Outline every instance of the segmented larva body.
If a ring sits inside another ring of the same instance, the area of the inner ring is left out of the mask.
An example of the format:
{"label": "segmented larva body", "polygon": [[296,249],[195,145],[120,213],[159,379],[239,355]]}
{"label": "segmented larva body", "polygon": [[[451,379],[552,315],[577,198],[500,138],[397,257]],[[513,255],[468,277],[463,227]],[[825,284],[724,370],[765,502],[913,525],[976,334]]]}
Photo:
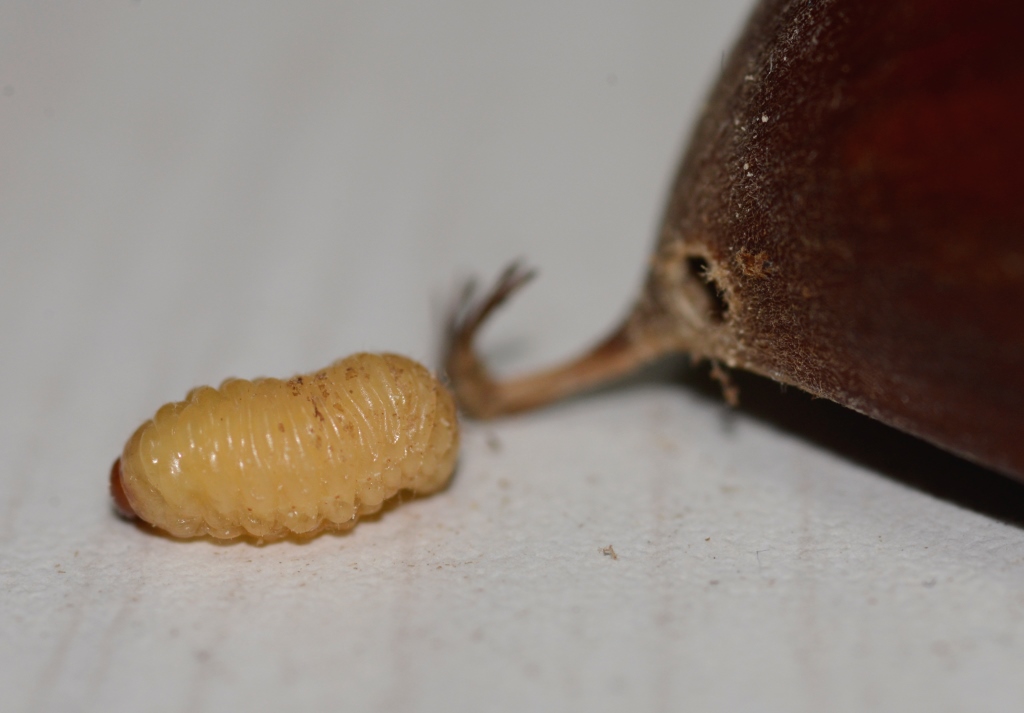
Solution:
{"label": "segmented larva body", "polygon": [[285,381],[271,378],[226,380],[219,388],[199,387],[189,392],[184,401],[166,404],[133,434],[112,472],[111,485],[118,508],[178,537],[210,536],[225,539],[247,535],[262,539],[350,528],[361,515],[378,511],[386,500],[405,490],[424,495],[441,489],[452,475],[458,450],[459,432],[455,404],[450,392],[422,365],[399,355],[360,353],[338,361],[324,370]]}

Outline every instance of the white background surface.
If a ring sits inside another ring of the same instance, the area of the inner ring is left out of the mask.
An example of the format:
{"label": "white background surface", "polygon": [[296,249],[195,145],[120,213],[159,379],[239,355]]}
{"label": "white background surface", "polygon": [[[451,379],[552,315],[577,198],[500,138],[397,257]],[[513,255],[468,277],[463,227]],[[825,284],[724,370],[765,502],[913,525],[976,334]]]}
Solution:
{"label": "white background surface", "polygon": [[830,406],[754,381],[743,384],[744,407],[729,413],[701,378],[653,380],[490,425],[466,424],[461,468],[448,491],[392,510],[344,535],[264,546],[171,541],[114,518],[105,488],[109,466],[136,425],[192,386],[230,376],[291,375],[361,349],[393,349],[434,364],[443,306],[467,275],[491,276],[510,259],[524,255],[542,275],[488,330],[484,343],[501,370],[527,369],[571,355],[613,324],[638,289],[670,179],[692,119],[749,2],[399,3],[144,2],[0,3],[0,704],[4,711],[425,710],[960,711],[1019,710],[1024,692],[1024,495],[1017,486]]}

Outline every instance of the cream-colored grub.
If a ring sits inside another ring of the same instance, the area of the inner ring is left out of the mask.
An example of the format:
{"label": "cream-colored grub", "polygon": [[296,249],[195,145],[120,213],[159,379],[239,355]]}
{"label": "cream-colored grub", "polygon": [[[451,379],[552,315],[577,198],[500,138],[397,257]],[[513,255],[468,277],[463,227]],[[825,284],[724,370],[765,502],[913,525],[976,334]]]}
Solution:
{"label": "cream-colored grub", "polygon": [[165,405],[130,438],[112,474],[112,490],[120,508],[177,537],[210,536],[223,539],[245,536],[268,539],[351,528],[359,516],[375,512],[388,499],[403,491],[424,495],[442,489],[453,472],[458,449],[459,431],[453,396],[424,366],[399,355],[360,353],[338,361],[324,370],[285,381],[271,378],[226,380],[219,388],[201,387],[191,390],[184,401]]}

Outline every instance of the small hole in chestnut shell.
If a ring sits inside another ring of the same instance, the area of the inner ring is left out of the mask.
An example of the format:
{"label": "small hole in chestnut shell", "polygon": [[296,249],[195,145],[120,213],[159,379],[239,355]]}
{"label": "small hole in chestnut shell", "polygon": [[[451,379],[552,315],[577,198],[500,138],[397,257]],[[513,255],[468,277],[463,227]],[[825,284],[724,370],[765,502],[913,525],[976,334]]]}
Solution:
{"label": "small hole in chestnut shell", "polygon": [[702,256],[691,256],[686,258],[686,264],[688,273],[697,283],[703,287],[705,292],[709,320],[713,323],[720,324],[725,320],[729,307],[723,291],[715,280],[709,276],[709,262]]}

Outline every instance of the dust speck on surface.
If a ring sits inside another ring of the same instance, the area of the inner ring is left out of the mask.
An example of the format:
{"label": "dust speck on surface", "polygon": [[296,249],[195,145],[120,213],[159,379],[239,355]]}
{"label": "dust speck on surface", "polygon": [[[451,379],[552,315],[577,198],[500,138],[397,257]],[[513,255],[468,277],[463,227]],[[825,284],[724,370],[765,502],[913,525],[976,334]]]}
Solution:
{"label": "dust speck on surface", "polygon": [[488,432],[486,439],[486,445],[491,452],[497,453],[501,451],[503,446],[501,441],[496,434],[492,432]]}
{"label": "dust speck on surface", "polygon": [[605,556],[611,557],[613,560],[617,560],[618,556],[611,544],[606,547],[600,549],[601,553]]}

